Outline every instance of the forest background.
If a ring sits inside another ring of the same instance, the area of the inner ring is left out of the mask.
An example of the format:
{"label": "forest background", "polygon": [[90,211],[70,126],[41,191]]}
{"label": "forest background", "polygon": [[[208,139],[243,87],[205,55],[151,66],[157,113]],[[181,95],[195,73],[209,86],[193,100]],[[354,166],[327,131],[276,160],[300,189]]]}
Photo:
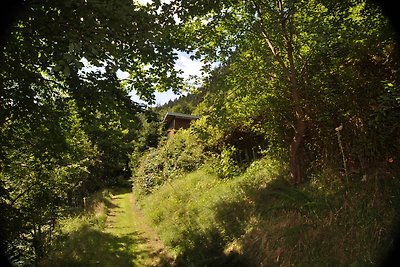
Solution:
{"label": "forest background", "polygon": [[[399,54],[395,31],[378,6],[371,2],[351,1],[336,3],[329,1],[171,1],[167,3],[156,1],[143,5],[129,1],[29,1],[21,3],[21,11],[10,26],[2,49],[0,73],[1,90],[0,139],[0,191],[2,248],[12,260],[27,263],[38,263],[52,247],[58,221],[67,215],[80,210],[91,193],[109,186],[131,185],[132,178],[139,197],[144,198],[188,172],[210,165],[220,181],[240,177],[251,165],[250,157],[269,159],[277,163],[276,176],[282,178],[294,189],[318,180],[325,188],[335,184],[342,188],[356,186],[360,180],[374,183],[375,192],[382,184],[382,199],[388,196],[385,188],[398,188],[400,113]],[[156,111],[131,100],[129,93],[133,90],[145,101],[153,103],[155,91],[170,91],[191,90],[186,102],[174,107],[176,111],[201,115],[191,128],[171,141],[165,141]],[[205,76],[200,87],[192,88],[180,77],[180,72],[174,67],[178,51],[187,52],[203,62]],[[91,66],[102,67],[104,71],[84,68],[83,57]],[[117,71],[126,71],[130,75],[125,79],[117,78]]]}

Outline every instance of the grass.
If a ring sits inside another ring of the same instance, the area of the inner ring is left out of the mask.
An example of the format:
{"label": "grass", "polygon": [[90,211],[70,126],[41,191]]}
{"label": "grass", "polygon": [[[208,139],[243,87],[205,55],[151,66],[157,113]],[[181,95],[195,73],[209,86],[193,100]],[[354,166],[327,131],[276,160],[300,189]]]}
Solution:
{"label": "grass", "polygon": [[98,193],[91,197],[88,212],[67,218],[61,224],[57,242],[54,249],[47,258],[42,261],[41,266],[159,266],[167,262],[162,255],[157,255],[149,244],[149,239],[135,221],[136,217],[132,208],[132,194],[127,190],[118,189],[110,192]]}
{"label": "grass", "polygon": [[219,263],[232,264],[238,259],[232,256],[234,252],[229,255],[223,252],[228,244],[235,241],[236,236],[244,234],[253,225],[248,223],[255,214],[254,206],[246,196],[246,191],[261,183],[264,177],[278,175],[276,166],[266,169],[261,168],[260,164],[255,164],[249,171],[249,175],[237,179],[223,180],[203,169],[189,174],[163,186],[153,193],[141,199],[142,207],[146,215],[153,223],[163,241],[174,251],[178,264],[196,264],[200,266]]}
{"label": "grass", "polygon": [[267,159],[254,163],[243,175],[223,181],[203,168],[164,185],[149,195],[140,197],[141,208],[156,228],[164,242],[174,251],[177,264],[184,266],[260,266],[377,266],[385,256],[393,240],[394,226],[399,214],[400,186],[396,179],[371,179],[363,183],[355,178],[348,185],[339,181],[323,181],[323,177],[315,177],[309,182],[301,186],[290,185],[281,174],[279,165]]}
{"label": "grass", "polygon": [[116,265],[119,266],[151,266],[170,265],[171,260],[169,254],[165,250],[164,246],[159,241],[159,239],[155,232],[151,229],[147,227],[147,222],[141,215],[134,205],[133,200],[132,192],[125,192],[114,196],[113,201],[116,207],[110,212],[108,221],[107,222],[106,232],[121,238],[128,237],[131,239],[135,239],[133,243],[128,240],[125,244],[123,243],[122,253],[126,252],[127,255],[130,255],[130,263],[126,265]]}

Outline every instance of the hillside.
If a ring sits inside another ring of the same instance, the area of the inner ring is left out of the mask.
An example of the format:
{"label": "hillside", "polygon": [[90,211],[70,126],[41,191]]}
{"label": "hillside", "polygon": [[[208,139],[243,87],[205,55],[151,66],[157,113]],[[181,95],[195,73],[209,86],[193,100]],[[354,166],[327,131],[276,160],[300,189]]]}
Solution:
{"label": "hillside", "polygon": [[204,96],[204,92],[205,91],[201,90],[199,92],[195,93],[190,93],[186,95],[182,95],[178,98],[174,100],[170,100],[168,103],[158,106],[153,109],[155,112],[161,116],[163,116],[168,112],[174,112],[186,114],[194,114],[197,106],[202,102]]}
{"label": "hillside", "polygon": [[388,180],[380,184],[373,178],[366,181],[353,180],[351,185],[335,181],[321,181],[321,177],[316,177],[304,186],[291,186],[282,176],[275,163],[267,159],[253,163],[245,173],[227,180],[222,180],[208,170],[203,169],[184,175],[170,183],[160,187],[151,194],[140,198],[140,203],[145,213],[152,221],[161,238],[174,253],[179,266],[322,266],[328,265],[339,266],[381,266],[387,258],[396,236],[399,223],[399,205],[400,195],[398,180]]}

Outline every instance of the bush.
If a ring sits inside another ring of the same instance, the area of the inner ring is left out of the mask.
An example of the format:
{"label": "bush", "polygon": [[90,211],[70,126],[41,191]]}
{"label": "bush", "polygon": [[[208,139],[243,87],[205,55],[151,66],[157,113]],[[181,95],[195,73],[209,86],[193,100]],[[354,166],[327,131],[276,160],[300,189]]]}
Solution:
{"label": "bush", "polygon": [[207,164],[208,166],[207,171],[218,176],[218,177],[223,179],[227,178],[231,178],[240,174],[240,169],[236,162],[235,163],[234,157],[236,150],[234,146],[230,146],[232,147],[226,147],[222,150],[221,154],[214,154],[209,157]]}
{"label": "bush", "polygon": [[139,192],[148,193],[158,186],[166,182],[174,179],[184,173],[192,171],[196,169],[203,163],[205,158],[202,145],[190,132],[189,130],[179,130],[173,137],[160,143],[157,148],[151,148],[142,155],[137,164],[131,164],[131,166],[135,166],[132,171],[134,173],[133,180],[134,189]]}

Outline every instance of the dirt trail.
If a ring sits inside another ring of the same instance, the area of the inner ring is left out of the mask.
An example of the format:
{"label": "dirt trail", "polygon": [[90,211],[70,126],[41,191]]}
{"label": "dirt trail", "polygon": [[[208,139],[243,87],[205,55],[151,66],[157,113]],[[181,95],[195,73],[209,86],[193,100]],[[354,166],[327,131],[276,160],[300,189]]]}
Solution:
{"label": "dirt trail", "polygon": [[135,239],[135,248],[130,249],[135,258],[133,261],[133,265],[146,266],[174,266],[173,258],[166,248],[156,232],[151,226],[138,206],[132,193],[124,193],[120,194],[115,194],[112,199],[113,206],[111,208],[107,219],[105,231],[114,234],[121,236],[128,236]]}

